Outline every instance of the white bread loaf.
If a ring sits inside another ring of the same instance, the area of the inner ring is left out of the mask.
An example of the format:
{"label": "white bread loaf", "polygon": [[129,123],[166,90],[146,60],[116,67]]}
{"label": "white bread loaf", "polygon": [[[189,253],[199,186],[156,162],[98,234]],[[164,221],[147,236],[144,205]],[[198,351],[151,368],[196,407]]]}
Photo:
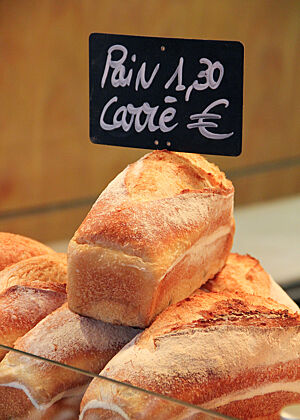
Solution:
{"label": "white bread loaf", "polygon": [[[291,403],[300,402],[300,314],[289,312],[288,308],[269,299],[247,294],[221,293],[199,291],[192,296],[168,308],[154,321],[152,325],[123,348],[107,365],[100,374],[110,378],[181,400],[240,419],[278,419],[278,412],[283,406]],[[115,384],[98,380],[94,379],[87,390],[81,404],[81,419],[88,420],[92,419],[113,418],[116,412],[123,414],[115,418],[143,419],[156,419],[171,418],[179,414],[177,406],[173,408],[158,399],[154,399],[145,405],[144,393],[121,393]]]}
{"label": "white bread loaf", "polygon": [[171,304],[185,298],[221,270],[231,249],[234,231],[233,208],[234,189],[231,183],[215,165],[209,163],[199,155],[164,151],[154,151],[126,168],[102,193],[70,242],[68,252],[68,284],[67,288],[69,308],[75,312],[111,323],[144,327],[150,324],[159,313]]}

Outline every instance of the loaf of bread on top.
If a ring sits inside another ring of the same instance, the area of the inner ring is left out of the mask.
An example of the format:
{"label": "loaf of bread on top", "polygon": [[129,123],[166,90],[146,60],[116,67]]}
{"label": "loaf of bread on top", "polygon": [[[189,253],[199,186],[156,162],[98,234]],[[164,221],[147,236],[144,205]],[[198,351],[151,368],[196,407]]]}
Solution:
{"label": "loaf of bread on top", "polygon": [[68,252],[68,283],[67,288],[69,308],[75,312],[111,323],[142,327],[149,326],[156,316],[171,304],[188,296],[222,269],[231,248],[234,234],[233,203],[234,190],[232,184],[219,169],[199,155],[164,151],[154,151],[129,166],[113,180],[100,196],[70,242]]}

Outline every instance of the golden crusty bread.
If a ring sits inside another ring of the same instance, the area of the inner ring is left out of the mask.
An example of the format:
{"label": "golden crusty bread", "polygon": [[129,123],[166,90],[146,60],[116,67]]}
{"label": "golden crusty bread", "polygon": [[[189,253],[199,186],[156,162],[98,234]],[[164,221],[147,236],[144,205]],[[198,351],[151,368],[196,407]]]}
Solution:
{"label": "golden crusty bread", "polygon": [[[86,370],[97,374],[117,352],[137,334],[140,330],[124,326],[116,326],[76,314],[69,310],[67,303],[46,317],[15,343],[15,348],[27,352],[52,360]],[[41,413],[54,403],[56,399],[61,399],[65,396],[82,396],[91,377],[41,361],[10,351],[0,363],[0,419],[4,420],[13,418],[18,419],[21,415],[28,419],[34,418],[34,406]],[[10,404],[13,399],[14,404]]]}
{"label": "golden crusty bread", "polygon": [[59,291],[65,291],[67,279],[67,258],[66,254],[51,253],[51,254],[42,255],[22,260],[4,269],[0,272],[0,292],[4,291],[5,289],[14,285],[20,285],[41,288],[46,288]]}
{"label": "golden crusty bread", "polygon": [[296,304],[287,294],[272,278],[263,268],[260,264],[258,260],[248,255],[242,255],[235,253],[231,253],[228,258],[224,267],[215,277],[207,282],[201,289],[205,291],[218,292],[240,292],[270,298],[277,302],[287,306],[294,312],[299,311],[299,307]]}
{"label": "golden crusty bread", "polygon": [[[284,306],[272,300],[249,294],[221,293],[198,291],[196,294],[168,308],[158,316],[151,326],[122,349],[107,365],[100,375],[185,401],[241,419],[264,418],[274,418],[281,407],[289,403],[300,402],[300,313],[292,313]],[[163,403],[158,399],[144,406],[144,398],[142,393],[121,393],[115,384],[107,383],[94,379],[87,390],[81,404],[81,419],[102,418],[109,418],[109,414],[122,413],[124,418],[139,418],[137,413],[143,413],[143,418],[172,418],[173,414],[171,406],[165,413]],[[90,408],[95,417],[89,415]]]}
{"label": "golden crusty bread", "polygon": [[[4,344],[8,346],[13,346],[16,339],[22,336],[37,324],[40,320],[60,306],[65,302],[66,298],[67,263],[65,254],[50,253],[22,260],[3,269],[0,273],[0,344]],[[7,352],[3,348],[0,352],[0,361]]]}
{"label": "golden crusty bread", "polygon": [[30,238],[25,237],[20,235],[6,232],[0,232],[0,271],[4,269],[4,268],[17,262],[34,256],[55,253],[52,249],[41,243]]}
{"label": "golden crusty bread", "polygon": [[[47,283],[40,289],[22,286],[13,286],[0,293],[0,344],[12,347],[17,339],[33,328],[39,321],[63,304],[66,300],[66,293],[47,289]],[[7,351],[0,348],[0,360],[2,360]]]}
{"label": "golden crusty bread", "polygon": [[68,252],[68,284],[67,288],[69,307],[75,312],[108,322],[143,327],[148,326],[160,312],[171,304],[188,296],[222,268],[231,249],[234,231],[233,208],[234,189],[231,183],[219,169],[199,155],[164,151],[155,151],[129,166],[104,190],[79,228],[70,242]]}

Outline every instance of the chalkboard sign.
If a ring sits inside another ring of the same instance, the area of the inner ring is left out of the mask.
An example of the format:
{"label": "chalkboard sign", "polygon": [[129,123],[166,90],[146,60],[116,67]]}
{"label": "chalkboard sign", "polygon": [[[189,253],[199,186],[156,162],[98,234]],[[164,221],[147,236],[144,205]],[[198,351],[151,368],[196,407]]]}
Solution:
{"label": "chalkboard sign", "polygon": [[93,33],[89,39],[90,85],[90,138],[93,143],[152,149],[163,149],[210,154],[236,156],[241,153],[242,135],[243,69],[243,46],[240,42],[144,37]]}

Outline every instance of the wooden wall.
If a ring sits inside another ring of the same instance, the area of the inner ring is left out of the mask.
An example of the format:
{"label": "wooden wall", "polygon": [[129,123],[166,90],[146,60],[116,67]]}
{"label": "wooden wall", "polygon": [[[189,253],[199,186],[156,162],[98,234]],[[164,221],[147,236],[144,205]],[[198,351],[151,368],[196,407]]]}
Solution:
{"label": "wooden wall", "polygon": [[88,138],[88,35],[92,32],[105,32],[155,36],[240,40],[245,45],[245,77],[244,138],[243,155],[237,158],[224,158],[208,157],[228,173],[236,186],[236,204],[245,204],[300,192],[300,128],[299,107],[300,85],[300,0],[228,0],[209,2],[198,0],[81,0],[0,0],[0,230],[18,232],[46,241],[70,237],[99,193],[114,176],[128,164],[145,153],[141,150],[92,145]]}

